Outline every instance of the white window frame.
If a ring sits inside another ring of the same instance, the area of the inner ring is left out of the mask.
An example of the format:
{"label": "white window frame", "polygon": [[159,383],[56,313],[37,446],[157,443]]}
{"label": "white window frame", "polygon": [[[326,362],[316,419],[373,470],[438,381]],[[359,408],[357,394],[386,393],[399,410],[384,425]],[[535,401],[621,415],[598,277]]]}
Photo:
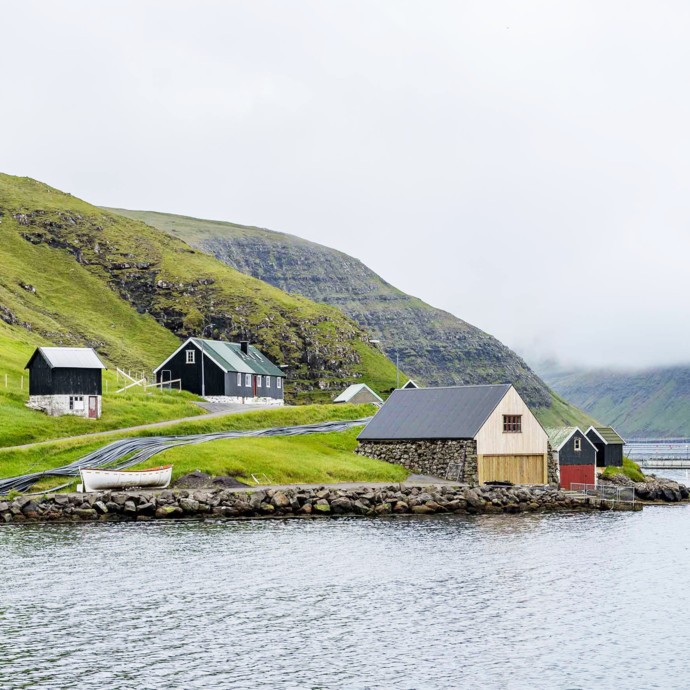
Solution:
{"label": "white window frame", "polygon": [[242,374],[241,372],[237,372],[237,386],[240,387],[242,386]]}
{"label": "white window frame", "polygon": [[271,377],[268,375],[266,375],[265,378],[265,387],[268,389],[272,388],[271,387]]}
{"label": "white window frame", "polygon": [[276,378],[277,382],[277,388],[280,389],[282,388],[282,378],[280,377],[278,377]]}
{"label": "white window frame", "polygon": [[575,437],[574,442],[574,451],[577,452],[581,452],[582,448],[582,439],[579,437]]}
{"label": "white window frame", "polygon": [[196,351],[193,349],[187,349],[186,352],[186,364],[194,364],[196,363],[195,358]]}
{"label": "white window frame", "polygon": [[251,388],[252,384],[251,379],[252,375],[250,374],[245,374],[245,387],[247,387]]}
{"label": "white window frame", "polygon": [[257,387],[262,387],[262,377],[263,376],[259,375],[257,377]]}
{"label": "white window frame", "polygon": [[84,411],[84,396],[70,396],[69,403],[69,410]]}

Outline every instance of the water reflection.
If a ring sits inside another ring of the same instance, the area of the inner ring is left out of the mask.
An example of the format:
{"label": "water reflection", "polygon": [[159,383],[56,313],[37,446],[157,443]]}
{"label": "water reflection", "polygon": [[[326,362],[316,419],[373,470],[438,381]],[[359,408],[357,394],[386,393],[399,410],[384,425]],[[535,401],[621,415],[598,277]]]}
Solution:
{"label": "water reflection", "polygon": [[690,603],[684,580],[690,562],[689,507],[655,508],[632,514],[533,515],[419,519],[236,522],[21,526],[0,529],[0,687],[87,688],[118,687],[165,688],[461,688],[686,687],[683,657],[667,640],[684,641],[690,629],[683,613]]}

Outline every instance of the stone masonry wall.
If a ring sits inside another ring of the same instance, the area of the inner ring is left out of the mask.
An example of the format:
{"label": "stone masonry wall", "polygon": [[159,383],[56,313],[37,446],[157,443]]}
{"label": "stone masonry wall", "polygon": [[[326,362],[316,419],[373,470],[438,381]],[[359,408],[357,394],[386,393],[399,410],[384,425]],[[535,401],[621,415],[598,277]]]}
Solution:
{"label": "stone masonry wall", "polygon": [[362,455],[400,465],[415,473],[453,480],[473,485],[478,484],[477,446],[475,440],[422,440],[418,441],[363,441],[355,451]]}
{"label": "stone masonry wall", "polygon": [[520,487],[483,486],[475,488],[448,485],[438,486],[398,486],[365,486],[347,489],[316,487],[287,489],[229,490],[179,490],[118,492],[114,491],[36,496],[0,497],[0,525],[38,521],[144,521],[158,519],[208,519],[226,518],[364,516],[510,513],[589,510],[642,510],[641,504],[606,501],[597,497],[575,496],[551,487],[538,486]]}

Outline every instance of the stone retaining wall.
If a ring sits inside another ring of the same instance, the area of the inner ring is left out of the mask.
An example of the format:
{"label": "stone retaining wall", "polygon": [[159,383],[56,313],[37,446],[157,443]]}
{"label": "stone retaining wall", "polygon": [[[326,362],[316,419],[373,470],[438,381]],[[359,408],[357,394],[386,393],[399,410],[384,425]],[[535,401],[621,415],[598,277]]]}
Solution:
{"label": "stone retaining wall", "polygon": [[375,459],[401,465],[415,473],[448,479],[473,485],[478,483],[477,447],[476,440],[421,440],[417,441],[361,441],[355,452]]}
{"label": "stone retaining wall", "polygon": [[332,516],[355,515],[360,516],[510,513],[583,510],[641,509],[642,505],[622,504],[615,506],[596,498],[578,498],[549,487],[507,487],[485,486],[474,488],[447,485],[418,487],[393,485],[385,487],[363,487],[352,489],[319,488],[270,489],[251,491],[211,490],[180,490],[121,492],[108,491],[83,494],[55,494],[38,497],[23,496],[8,500],[0,500],[0,525],[33,521],[142,521],[177,518],[235,518]]}

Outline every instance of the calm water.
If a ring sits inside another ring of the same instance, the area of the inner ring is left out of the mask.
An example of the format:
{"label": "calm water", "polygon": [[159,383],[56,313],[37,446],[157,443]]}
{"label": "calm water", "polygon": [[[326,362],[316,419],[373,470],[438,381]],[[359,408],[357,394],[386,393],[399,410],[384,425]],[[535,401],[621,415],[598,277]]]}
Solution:
{"label": "calm water", "polygon": [[0,688],[687,688],[690,684],[687,657],[690,634],[690,506],[648,508],[637,514],[455,517],[420,519],[133,524],[0,527]]}

